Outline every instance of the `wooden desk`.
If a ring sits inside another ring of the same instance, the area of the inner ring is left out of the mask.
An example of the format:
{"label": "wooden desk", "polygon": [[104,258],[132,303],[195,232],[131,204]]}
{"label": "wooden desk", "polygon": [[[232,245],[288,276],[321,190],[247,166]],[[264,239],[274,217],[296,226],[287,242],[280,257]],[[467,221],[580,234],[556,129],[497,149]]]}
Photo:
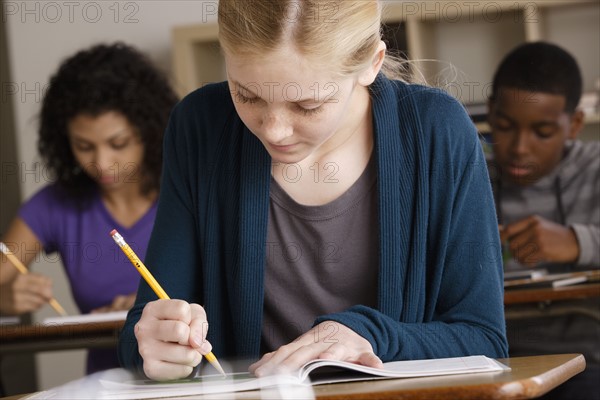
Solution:
{"label": "wooden desk", "polygon": [[548,301],[565,300],[573,300],[600,297],[600,283],[591,283],[555,288],[516,289],[506,289],[504,292],[504,305],[530,303],[535,303]]}
{"label": "wooden desk", "polygon": [[[583,356],[578,354],[564,354],[504,359],[498,360],[512,367],[512,371],[488,374],[475,374],[435,377],[355,382],[315,386],[314,391],[316,398],[321,400],[398,399],[413,400],[448,399],[478,400],[491,399],[518,399],[538,397],[551,390],[585,369],[585,361]],[[239,399],[254,399],[261,398],[261,392],[236,392],[234,398]],[[232,393],[217,395],[210,395],[209,399],[231,399]],[[203,399],[202,395],[191,397],[174,397],[169,399]],[[10,396],[11,400],[21,399],[25,396]]]}
{"label": "wooden desk", "polygon": [[535,398],[551,390],[585,369],[585,360],[582,355],[574,354],[566,354],[502,359],[498,360],[511,367],[512,371],[493,374],[479,374],[410,379],[391,380],[372,382],[362,382],[315,387],[315,393],[318,399],[416,399],[462,399],[466,400]]}
{"label": "wooden desk", "polygon": [[120,331],[124,325],[124,321],[86,323],[63,325],[43,325],[39,324],[29,325],[0,325],[0,355],[21,352],[29,352],[91,348],[105,348],[116,347]]}

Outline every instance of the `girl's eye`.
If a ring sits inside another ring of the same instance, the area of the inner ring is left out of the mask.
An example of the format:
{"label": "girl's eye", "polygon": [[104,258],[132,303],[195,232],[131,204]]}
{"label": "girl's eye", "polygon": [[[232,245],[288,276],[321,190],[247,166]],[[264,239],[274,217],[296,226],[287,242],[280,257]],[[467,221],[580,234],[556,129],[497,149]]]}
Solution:
{"label": "girl's eye", "polygon": [[256,103],[259,99],[256,97],[251,98],[243,95],[239,92],[236,92],[236,98],[239,102],[244,103],[248,103],[252,104]]}
{"label": "girl's eye", "polygon": [[323,106],[321,105],[318,106],[313,108],[306,108],[299,106],[298,107],[299,111],[304,115],[306,116],[315,115],[322,111],[323,110]]}
{"label": "girl's eye", "polygon": [[75,150],[82,152],[88,152],[93,150],[93,146],[91,146],[79,143],[75,143],[73,147],[75,148]]}
{"label": "girl's eye", "polygon": [[115,143],[111,143],[111,147],[116,150],[119,150],[124,148],[128,145],[129,141],[128,140],[126,141]]}

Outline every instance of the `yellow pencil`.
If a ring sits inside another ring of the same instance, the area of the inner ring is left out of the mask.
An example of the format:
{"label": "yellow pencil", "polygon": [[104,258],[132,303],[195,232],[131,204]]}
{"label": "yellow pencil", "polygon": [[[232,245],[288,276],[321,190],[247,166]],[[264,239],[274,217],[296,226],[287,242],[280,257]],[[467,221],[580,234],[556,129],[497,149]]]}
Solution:
{"label": "yellow pencil", "polygon": [[[137,270],[157,295],[161,299],[171,299],[152,275],[129,245],[125,241],[123,237],[118,233],[116,229],[113,229],[110,234],[114,240],[119,246]],[[210,352],[203,356],[223,375],[226,376],[224,371],[214,354]]]}
{"label": "yellow pencil", "polygon": [[[28,274],[28,270],[25,266],[9,249],[3,242],[0,242],[0,251],[5,254],[12,265],[22,274]],[[68,315],[62,306],[58,302],[56,299],[52,298],[49,300],[49,304],[61,315],[64,316]]]}

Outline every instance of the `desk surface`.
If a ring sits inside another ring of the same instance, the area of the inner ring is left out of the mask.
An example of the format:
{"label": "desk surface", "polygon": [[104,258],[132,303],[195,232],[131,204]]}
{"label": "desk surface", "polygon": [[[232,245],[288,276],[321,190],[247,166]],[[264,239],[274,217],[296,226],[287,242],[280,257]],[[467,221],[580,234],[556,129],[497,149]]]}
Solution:
{"label": "desk surface", "polygon": [[[421,378],[383,380],[333,384],[314,387],[316,398],[324,400],[384,399],[460,399],[467,400],[536,398],[551,390],[585,369],[585,361],[583,356],[578,354],[562,354],[528,357],[521,357],[498,360],[512,367],[511,371],[487,374],[476,374]],[[235,392],[235,399],[260,399],[261,393],[253,392]],[[231,399],[232,393],[220,395],[210,395],[210,399]],[[25,398],[21,395],[7,398],[13,400]],[[173,399],[191,399],[188,397],[170,398]],[[203,398],[194,395],[194,399]]]}
{"label": "desk surface", "polygon": [[63,325],[43,325],[39,324],[29,325],[0,325],[0,355],[21,352],[29,352],[87,348],[97,348],[116,347],[120,330],[124,326],[124,321],[86,323]]}
{"label": "desk surface", "polygon": [[551,390],[585,369],[585,358],[581,355],[573,354],[522,357],[498,360],[512,367],[512,371],[493,374],[480,374],[425,378],[381,381],[368,383],[355,383],[332,385],[328,387],[316,387],[315,392],[318,398],[327,400],[352,398],[371,399],[390,399],[394,398],[413,399],[500,399],[535,398]]}
{"label": "desk surface", "polygon": [[569,300],[582,299],[600,297],[600,283],[592,283],[588,284],[584,284],[569,286],[555,288],[549,287],[550,288],[512,289],[506,289],[504,292],[504,304],[508,305],[513,304],[531,303],[548,301]]}

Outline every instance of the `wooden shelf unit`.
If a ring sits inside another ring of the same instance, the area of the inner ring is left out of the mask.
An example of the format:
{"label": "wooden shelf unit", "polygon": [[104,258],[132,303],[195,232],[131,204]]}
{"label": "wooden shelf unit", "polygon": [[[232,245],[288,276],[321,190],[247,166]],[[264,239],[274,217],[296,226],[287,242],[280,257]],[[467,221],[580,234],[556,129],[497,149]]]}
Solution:
{"label": "wooden shelf unit", "polygon": [[[542,40],[552,41],[566,48],[578,59],[584,75],[584,91],[599,90],[600,52],[598,42],[600,35],[600,2],[596,0],[582,0],[564,1],[556,0],[526,1],[515,0],[511,1],[436,1],[384,1],[384,24],[398,24],[397,29],[404,29],[406,48],[401,50],[413,61],[429,83],[444,88],[465,104],[480,103],[486,100],[491,84],[493,72],[504,55],[512,48],[523,42]],[[172,34],[173,48],[173,61],[175,84],[180,95],[184,95],[206,83],[226,80],[225,69],[218,42],[218,30],[216,22],[175,27]]]}

